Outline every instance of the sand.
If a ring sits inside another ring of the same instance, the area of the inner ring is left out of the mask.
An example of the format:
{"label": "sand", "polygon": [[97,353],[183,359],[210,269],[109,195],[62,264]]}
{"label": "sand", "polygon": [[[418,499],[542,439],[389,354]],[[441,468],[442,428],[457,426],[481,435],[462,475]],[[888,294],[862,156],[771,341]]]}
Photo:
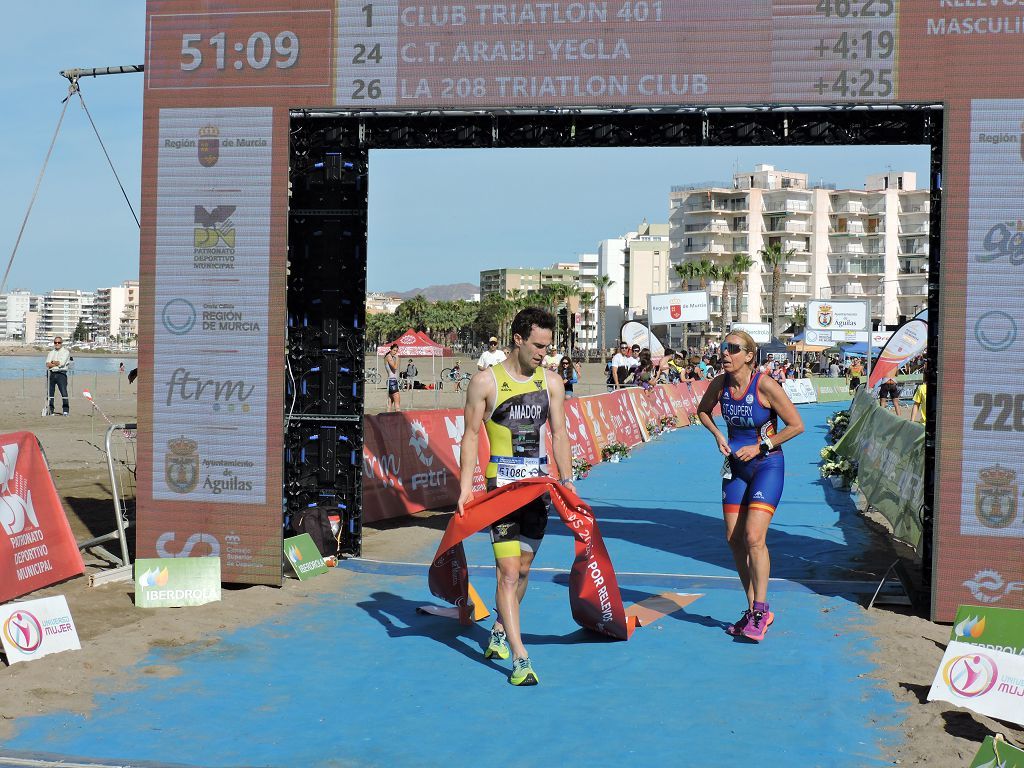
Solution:
{"label": "sand", "polygon": [[[34,593],[32,597],[65,594],[72,611],[84,649],[51,657],[44,663],[26,663],[0,668],[0,741],[10,737],[17,717],[64,710],[87,714],[95,704],[92,692],[115,681],[128,690],[134,683],[124,671],[143,659],[149,650],[160,645],[216,642],[217,631],[266,620],[326,588],[344,595],[345,572],[332,572],[331,578],[304,582],[287,579],[282,588],[254,587],[224,590],[222,601],[189,610],[189,622],[180,621],[180,612],[135,609],[129,582],[90,587],[83,577]],[[850,673],[877,678],[895,699],[908,705],[903,723],[878,722],[879,729],[897,728],[903,732],[902,742],[888,756],[896,766],[967,766],[987,733],[1004,732],[1013,743],[1024,744],[1024,729],[1001,723],[942,702],[926,702],[927,693],[949,636],[949,626],[933,624],[907,608],[877,607],[869,611],[861,608],[863,627],[876,638],[878,650],[871,658],[876,667]],[[113,529],[109,475],[102,445],[107,421],[74,391],[71,417],[42,418],[40,392],[22,392],[20,381],[0,381],[0,432],[30,430],[40,438],[76,538],[80,540]],[[381,559],[400,559],[438,540],[445,515],[429,513],[411,519],[383,523],[365,528],[364,550]],[[133,421],[136,407],[135,387],[116,375],[89,376],[89,386],[99,407],[116,423]],[[443,407],[461,407],[464,394],[448,390],[403,392],[404,407]],[[604,379],[600,364],[586,365],[579,394],[604,391]],[[383,386],[367,391],[366,412],[383,411],[387,395]],[[101,571],[103,564],[87,555],[87,574]],[[147,666],[142,674],[159,677],[171,671]],[[419,362],[420,371],[429,370],[429,360]]]}

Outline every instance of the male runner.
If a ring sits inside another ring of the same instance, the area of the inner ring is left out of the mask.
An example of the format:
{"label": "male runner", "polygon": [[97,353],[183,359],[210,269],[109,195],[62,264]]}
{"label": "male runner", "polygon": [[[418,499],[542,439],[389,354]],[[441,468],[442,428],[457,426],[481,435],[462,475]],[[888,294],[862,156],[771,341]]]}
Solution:
{"label": "male runner", "polygon": [[[544,439],[550,429],[554,451],[556,477],[573,492],[571,455],[564,414],[564,388],[560,377],[541,366],[555,326],[554,316],[539,308],[525,308],[516,315],[511,324],[512,352],[506,360],[473,376],[469,384],[465,409],[465,430],[461,445],[459,515],[465,515],[464,505],[471,500],[481,423],[488,436],[491,456],[485,471],[488,490],[526,478],[550,474]],[[519,606],[525,594],[530,568],[545,531],[549,503],[540,498],[491,525],[491,535],[497,570],[496,603],[498,618],[492,630],[485,657],[514,658],[510,682],[516,686],[536,685],[539,681],[521,639]]]}

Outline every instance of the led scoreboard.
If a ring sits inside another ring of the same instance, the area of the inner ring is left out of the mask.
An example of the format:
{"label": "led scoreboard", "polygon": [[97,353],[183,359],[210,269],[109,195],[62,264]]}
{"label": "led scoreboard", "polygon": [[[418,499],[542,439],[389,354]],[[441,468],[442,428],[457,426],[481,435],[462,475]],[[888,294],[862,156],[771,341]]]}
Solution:
{"label": "led scoreboard", "polygon": [[964,601],[1024,608],[1024,504],[1020,500],[1024,475],[1024,392],[1011,359],[1020,359],[1019,302],[1024,211],[1024,89],[1016,72],[1024,15],[1015,2],[980,4],[957,0],[645,0],[419,3],[391,0],[148,0],[143,205],[138,552],[142,556],[220,555],[227,580],[278,584],[280,576],[289,156],[289,109],[332,110],[361,115],[442,110],[482,114],[507,110],[573,110],[651,107],[824,107],[941,105],[943,110],[942,269],[937,314],[940,349],[935,429],[936,436],[933,615],[948,619]]}

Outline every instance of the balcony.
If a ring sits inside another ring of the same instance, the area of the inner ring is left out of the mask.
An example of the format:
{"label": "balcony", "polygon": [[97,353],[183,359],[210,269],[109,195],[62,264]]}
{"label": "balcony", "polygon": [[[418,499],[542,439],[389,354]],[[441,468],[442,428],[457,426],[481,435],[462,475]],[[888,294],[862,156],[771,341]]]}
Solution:
{"label": "balcony", "polygon": [[898,294],[900,298],[909,297],[914,297],[915,300],[919,300],[920,296],[927,296],[929,291],[927,284],[923,285],[901,286],[901,290]]}
{"label": "balcony", "polygon": [[914,228],[908,227],[899,232],[899,237],[909,237],[921,235],[927,235],[929,232],[929,227],[928,223],[924,223],[919,226]]}
{"label": "balcony", "polygon": [[728,224],[720,222],[714,222],[703,224],[687,224],[684,228],[684,233],[698,233],[702,232],[723,233],[727,233],[731,231]]}
{"label": "balcony", "polygon": [[901,250],[902,255],[909,255],[926,257],[930,254],[929,244],[925,241],[906,241]]}
{"label": "balcony", "polygon": [[810,267],[808,263],[792,262],[787,262],[782,265],[782,272],[786,274],[810,274]]}
{"label": "balcony", "polygon": [[807,283],[787,282],[783,282],[782,287],[783,293],[794,295],[810,295],[809,287]]}
{"label": "balcony", "polygon": [[879,275],[884,273],[884,262],[880,259],[830,259],[830,273],[840,275]]}
{"label": "balcony", "polygon": [[704,243],[702,244],[696,244],[685,246],[683,250],[686,253],[727,253],[727,248],[723,245],[715,243]]}
{"label": "balcony", "polygon": [[906,206],[901,209],[900,213],[905,214],[930,214],[930,203],[924,203],[918,205]]}

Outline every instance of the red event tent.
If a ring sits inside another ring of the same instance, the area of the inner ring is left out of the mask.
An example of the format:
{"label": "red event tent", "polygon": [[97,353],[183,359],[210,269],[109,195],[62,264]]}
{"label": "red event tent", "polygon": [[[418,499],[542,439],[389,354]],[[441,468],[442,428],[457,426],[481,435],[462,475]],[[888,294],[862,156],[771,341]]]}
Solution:
{"label": "red event tent", "polygon": [[443,357],[453,355],[452,350],[437,343],[423,332],[410,328],[393,342],[379,346],[377,350],[377,357],[387,354],[392,344],[397,343],[399,347],[398,352],[399,357],[430,357],[432,365],[431,387],[438,381],[438,375],[435,368],[435,359],[441,356],[443,368]]}

